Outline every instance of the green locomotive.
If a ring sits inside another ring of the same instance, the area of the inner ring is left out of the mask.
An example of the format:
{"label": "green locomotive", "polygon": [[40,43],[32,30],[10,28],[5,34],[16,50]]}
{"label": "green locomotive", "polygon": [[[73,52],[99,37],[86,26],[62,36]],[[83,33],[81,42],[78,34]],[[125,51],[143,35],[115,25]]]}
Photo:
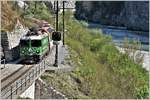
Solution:
{"label": "green locomotive", "polygon": [[42,30],[38,30],[34,31],[30,31],[24,36],[20,39],[20,56],[22,60],[23,63],[36,63],[43,59],[43,57],[49,53],[50,49],[50,43],[49,34],[46,32]]}

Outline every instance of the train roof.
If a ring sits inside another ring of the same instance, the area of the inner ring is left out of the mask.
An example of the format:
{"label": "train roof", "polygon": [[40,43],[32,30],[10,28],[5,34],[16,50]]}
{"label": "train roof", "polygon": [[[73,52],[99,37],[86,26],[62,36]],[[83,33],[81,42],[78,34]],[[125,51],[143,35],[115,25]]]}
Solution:
{"label": "train roof", "polygon": [[20,39],[23,40],[30,40],[28,39],[35,40],[40,40],[49,35],[46,33],[45,34],[37,35],[31,35],[27,36],[25,35]]}

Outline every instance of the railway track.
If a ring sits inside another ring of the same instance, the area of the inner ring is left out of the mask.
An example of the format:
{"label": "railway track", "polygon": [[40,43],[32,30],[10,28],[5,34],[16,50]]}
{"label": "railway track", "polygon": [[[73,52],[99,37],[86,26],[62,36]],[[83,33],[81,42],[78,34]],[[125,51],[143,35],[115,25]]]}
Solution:
{"label": "railway track", "polygon": [[[15,82],[15,81],[25,74],[27,72],[33,67],[35,66],[35,64],[31,64],[29,65],[23,64],[23,67],[20,68],[14,72],[7,76],[1,79],[1,91],[7,87],[7,86],[11,85],[11,83]],[[48,59],[48,57],[52,52],[54,49],[54,48],[53,46],[48,54],[48,56],[44,56],[46,57],[41,60],[45,60],[47,57]],[[20,61],[15,64],[22,64],[22,63],[21,59]],[[41,61],[36,64],[37,66],[40,62],[41,64]]]}
{"label": "railway track", "polygon": [[1,94],[2,98],[5,99],[10,98],[8,99],[16,98],[28,88],[34,81],[35,80],[44,72],[44,69],[43,64],[41,64],[42,63],[43,63],[42,61],[40,64],[33,65],[24,65],[24,68],[17,72],[11,76],[7,78],[5,78],[5,81],[4,79],[2,83]]}
{"label": "railway track", "polygon": [[[18,96],[17,90],[18,92],[18,88],[24,88],[24,89],[31,85],[34,80],[36,80],[44,71],[45,73],[45,68],[46,64],[45,63],[46,59],[49,59],[54,48],[52,47],[48,55],[44,57],[44,59],[36,64],[28,65],[22,65],[24,66],[20,68],[16,71],[9,75],[5,77],[1,80],[1,95],[3,99],[10,98],[15,98],[16,96],[17,94]],[[23,91],[19,91],[19,95],[20,94],[24,91],[26,90],[21,90]],[[23,86],[24,84],[28,84],[28,86]],[[20,63],[22,61],[18,62],[19,65]],[[15,92],[16,90],[16,94],[12,94],[15,93],[14,90]],[[18,84],[18,86],[15,85]]]}
{"label": "railway track", "polygon": [[[55,55],[55,47],[52,47],[48,55],[44,57],[44,59],[37,64],[27,65],[23,65],[23,67],[14,73],[3,79],[2,80],[1,84],[2,86],[1,91],[1,95],[3,99],[9,99],[16,98],[21,94],[30,86],[31,86],[34,81],[40,77],[38,76],[40,76],[47,70],[64,70],[68,69],[67,70],[69,69],[65,67],[66,68],[60,68],[63,66],[54,69],[52,66],[52,65],[54,61]],[[49,67],[47,66],[51,66],[52,67]],[[60,50],[62,50],[61,48]],[[59,53],[61,53],[60,51]],[[60,56],[62,56],[61,54]],[[62,60],[61,58],[60,60]]]}
{"label": "railway track", "polygon": [[1,80],[1,91],[2,91],[7,87],[13,83],[17,80],[27,72],[35,65],[23,65],[23,67],[22,67],[18,70],[8,76]]}
{"label": "railway track", "polygon": [[[1,73],[1,75],[4,75],[2,76],[1,77],[1,82],[5,81],[6,80],[15,73],[22,69],[23,67],[23,66],[19,68],[10,74],[9,73],[11,72],[8,71],[7,73]],[[3,72],[3,71],[5,72],[10,69],[4,69],[6,70],[1,70],[1,72]],[[11,71],[12,71],[12,70],[11,69]],[[7,75],[7,76],[6,77],[6,75]],[[9,74],[9,75],[8,75],[8,74]]]}

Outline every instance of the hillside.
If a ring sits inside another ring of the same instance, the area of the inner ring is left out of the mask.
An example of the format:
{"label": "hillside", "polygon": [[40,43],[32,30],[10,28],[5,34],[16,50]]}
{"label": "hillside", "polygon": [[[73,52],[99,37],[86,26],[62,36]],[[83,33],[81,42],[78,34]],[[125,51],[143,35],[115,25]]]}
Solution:
{"label": "hillside", "polygon": [[12,4],[9,2],[4,1],[0,3],[2,4],[1,7],[2,8],[1,11],[2,11],[1,14],[1,22],[2,24],[1,25],[2,29],[8,30],[9,31],[13,29],[15,25],[16,22],[15,21],[20,18],[16,11],[15,12],[12,8]]}
{"label": "hillside", "polygon": [[136,64],[131,60],[130,60],[126,54],[122,54],[114,47],[116,46],[109,41],[111,41],[111,37],[107,36],[104,35],[97,30],[91,30],[84,27],[81,22],[80,22],[74,18],[71,18],[72,14],[68,12],[65,17],[67,21],[66,23],[67,27],[67,34],[66,39],[68,47],[69,45],[71,60],[75,63],[74,67],[76,68],[76,71],[71,73],[58,74],[54,74],[48,73],[51,75],[49,76],[43,76],[42,79],[43,79],[49,84],[53,86],[60,91],[65,94],[69,98],[92,98],[99,99],[97,98],[106,99],[120,99],[147,98],[148,92],[148,72],[143,69],[140,65]]}
{"label": "hillside", "polygon": [[76,18],[81,20],[82,19],[91,22],[99,23],[105,25],[121,26],[126,27],[131,30],[146,31],[150,30],[149,29],[149,2],[147,1],[114,1],[95,1],[83,2],[79,1],[77,2],[76,3],[76,12],[75,14]]}
{"label": "hillside", "polygon": [[[69,10],[65,11],[65,23],[67,32],[65,34],[65,42],[67,45],[70,54],[66,61],[71,62],[70,65],[74,67],[75,71],[68,73],[54,73],[48,72],[41,76],[41,79],[54,88],[64,94],[67,98],[72,99],[143,99],[147,99],[149,94],[149,88],[148,84],[149,78],[149,73],[138,64],[134,63],[134,61],[129,58],[127,54],[123,54],[118,51],[113,43],[111,42],[112,40],[111,36],[104,35],[102,32],[97,29],[89,29],[84,26],[84,22],[80,21],[75,18],[74,13]],[[10,26],[9,25],[13,26],[15,24],[14,19],[19,18],[24,25],[29,27],[34,24],[28,19],[32,18],[36,18],[42,20],[47,20],[53,27],[55,24],[54,13],[48,9],[51,9],[46,6],[45,2],[38,2],[35,9],[34,3],[36,2],[32,1],[26,3],[31,6],[24,11],[26,12],[21,11],[16,14],[17,10],[11,10],[12,1],[9,5],[7,1],[2,5],[6,7],[3,11],[6,12],[2,14],[2,22],[5,21],[3,27],[9,30]],[[62,31],[62,14],[60,14],[59,19],[59,30]],[[11,22],[8,24],[5,22]],[[22,10],[24,9],[19,9]]]}
{"label": "hillside", "polygon": [[41,2],[43,1],[36,2],[37,3],[37,7],[35,8],[35,2],[29,1],[26,1],[25,4],[28,5],[24,11],[24,7],[20,8],[19,3],[20,2],[12,1],[4,1],[0,3],[2,4],[1,7],[2,8],[1,11],[2,16],[1,14],[1,20],[2,26],[1,24],[2,29],[5,29],[7,31],[12,31],[14,29],[15,25],[17,22],[18,19],[23,25],[27,27],[31,27],[31,26],[35,25],[32,20],[32,18],[36,18],[42,20],[46,20],[50,22],[52,25],[55,23],[51,22],[50,21],[54,19],[54,17],[49,13],[52,12],[51,4],[52,3],[47,1],[45,2]]}

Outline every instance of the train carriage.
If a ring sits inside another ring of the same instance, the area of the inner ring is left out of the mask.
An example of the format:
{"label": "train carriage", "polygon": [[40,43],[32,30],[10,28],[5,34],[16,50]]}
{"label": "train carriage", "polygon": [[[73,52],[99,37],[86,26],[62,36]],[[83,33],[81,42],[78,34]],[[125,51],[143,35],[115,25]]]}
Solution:
{"label": "train carriage", "polygon": [[[36,63],[43,59],[44,56],[49,53],[50,49],[50,43],[49,34],[46,32],[42,32],[42,34],[40,34],[33,32],[29,32],[27,35],[23,36],[20,40],[20,56],[21,58],[23,63]],[[40,31],[41,33],[41,30]]]}

